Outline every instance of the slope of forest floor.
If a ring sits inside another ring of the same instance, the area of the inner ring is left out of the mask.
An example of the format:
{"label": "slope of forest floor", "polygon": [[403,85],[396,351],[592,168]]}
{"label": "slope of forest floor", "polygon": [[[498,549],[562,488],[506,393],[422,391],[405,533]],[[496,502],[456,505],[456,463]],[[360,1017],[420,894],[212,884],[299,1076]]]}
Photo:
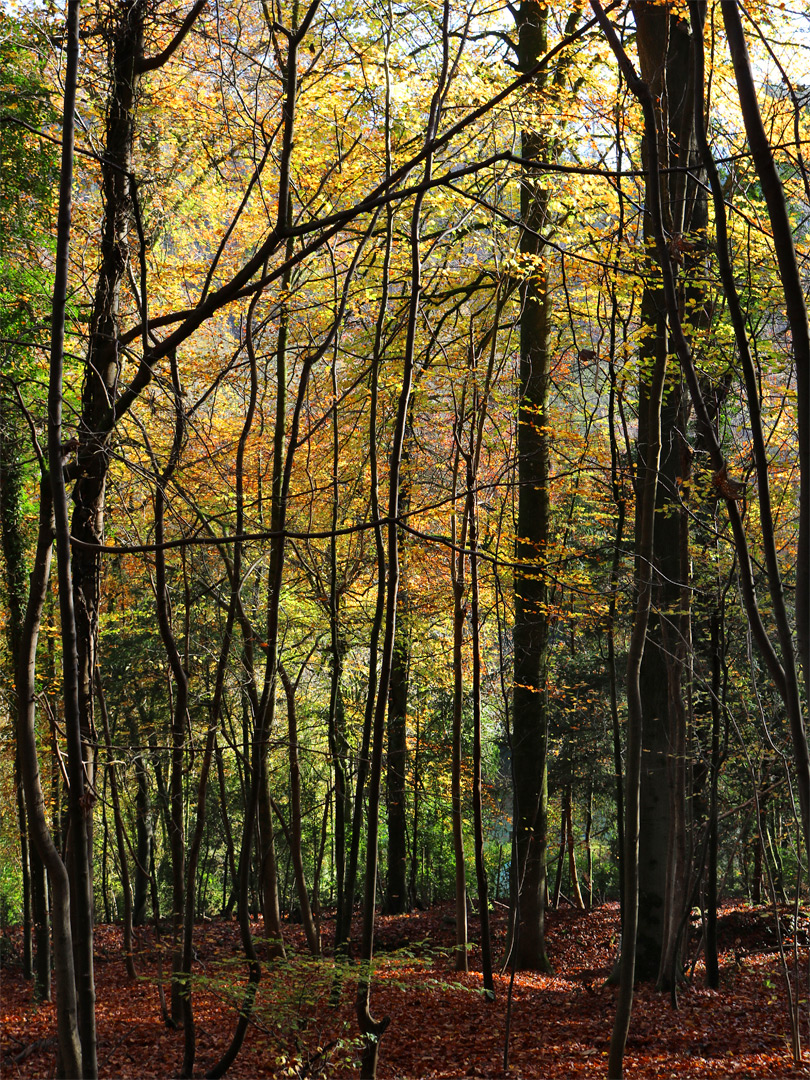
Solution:
{"label": "slope of forest floor", "polygon": [[[379,918],[372,1012],[392,1017],[381,1046],[379,1080],[510,1076],[548,1078],[604,1076],[616,991],[603,984],[614,959],[619,930],[617,905],[605,904],[588,913],[567,909],[548,914],[548,943],[555,975],[517,974],[512,990],[508,1073],[503,1066],[509,975],[496,976],[496,1002],[484,1001],[477,971],[459,975],[452,969],[453,908],[445,905],[411,915]],[[792,1065],[785,997],[772,913],[739,905],[724,907],[720,922],[721,988],[706,989],[700,957],[674,1011],[668,996],[642,985],[637,992],[627,1054],[627,1078],[810,1076],[810,1064]],[[289,925],[287,961],[266,964],[254,1019],[241,1054],[227,1075],[241,1080],[258,1077],[330,1077],[356,1071],[355,968],[345,968],[339,1008],[329,1007],[335,969],[332,962],[309,959],[299,927]],[[96,938],[97,1011],[100,1077],[165,1078],[176,1075],[182,1060],[182,1032],[169,1030],[162,1021],[157,986],[157,951],[152,930],[140,930],[137,950],[138,982],[128,981],[121,957],[121,934],[118,926],[99,926]],[[202,1076],[228,1045],[245,977],[235,922],[213,920],[198,925],[193,1002],[197,1029],[197,1073]],[[2,1076],[40,1078],[55,1076],[54,1006],[34,1004],[20,967],[21,931],[13,927],[2,935]],[[506,935],[505,912],[498,907],[493,923],[495,949],[502,952]],[[323,918],[324,946],[330,949],[333,923]],[[804,1040],[807,1036],[806,976],[802,985]],[[474,969],[481,956],[473,944],[470,963]],[[700,934],[694,930],[690,951],[697,952]],[[477,918],[470,919],[471,938],[476,936]]]}

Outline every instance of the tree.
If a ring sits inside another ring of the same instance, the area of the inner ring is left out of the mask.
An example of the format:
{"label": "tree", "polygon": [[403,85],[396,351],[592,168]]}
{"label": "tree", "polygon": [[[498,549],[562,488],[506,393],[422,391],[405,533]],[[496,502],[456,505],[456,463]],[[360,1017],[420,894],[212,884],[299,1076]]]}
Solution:
{"label": "tree", "polygon": [[[41,257],[49,249],[50,191],[58,169],[55,150],[47,140],[35,140],[30,132],[55,119],[43,77],[41,52],[44,43],[35,28],[4,16],[0,48],[3,58],[4,83],[0,90],[0,158],[3,162],[3,182],[0,191],[0,229],[4,238],[0,255],[0,334],[3,363],[0,379],[0,533],[4,563],[4,600],[8,617],[7,628],[10,680],[13,684],[22,643],[27,593],[28,531],[25,524],[27,505],[31,498],[32,480],[25,461],[29,421],[43,409],[39,394],[32,392],[36,363],[32,354],[44,347],[43,329],[51,286],[50,275]],[[24,947],[26,972],[34,977],[37,996],[50,1000],[51,981],[50,933],[45,872],[37,847],[30,841],[18,761],[14,761],[18,787],[18,813],[23,877]]]}

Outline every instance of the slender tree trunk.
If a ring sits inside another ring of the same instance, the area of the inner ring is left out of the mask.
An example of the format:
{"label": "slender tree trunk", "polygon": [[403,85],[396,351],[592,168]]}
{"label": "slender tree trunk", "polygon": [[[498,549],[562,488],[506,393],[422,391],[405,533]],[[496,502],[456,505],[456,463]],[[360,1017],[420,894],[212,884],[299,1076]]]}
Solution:
{"label": "slender tree trunk", "polygon": [[[645,399],[647,434],[638,463],[637,503],[634,578],[636,585],[633,621],[628,652],[626,683],[628,714],[626,749],[626,815],[624,871],[625,877],[625,898],[619,974],[619,992],[608,1060],[608,1076],[613,1080],[621,1080],[626,1042],[631,1018],[636,970],[636,950],[639,903],[639,831],[641,796],[643,705],[641,674],[651,607],[658,479],[661,448],[661,411],[667,371],[667,351],[656,350],[652,376]],[[642,105],[647,135],[647,194],[653,219],[657,226],[656,239],[661,246],[660,223],[662,219],[658,148],[654,99],[649,86],[638,78],[598,0],[590,1],[632,91]]]}
{"label": "slender tree trunk", "polygon": [[592,909],[594,901],[593,876],[593,854],[591,842],[591,835],[593,820],[593,787],[589,784],[584,841],[584,845],[586,853],[586,890],[587,898],[586,905],[588,910]]}
{"label": "slender tree trunk", "polygon": [[[384,630],[379,681],[370,748],[371,752],[368,795],[366,860],[361,951],[362,969],[358,984],[356,1003],[358,1024],[363,1041],[360,1076],[365,1080],[375,1080],[381,1038],[389,1023],[389,1018],[375,1019],[371,1012],[371,967],[373,956],[376,890],[378,863],[379,808],[385,724],[395,641],[400,566],[398,525],[402,459],[414,372],[418,315],[422,288],[422,264],[419,244],[424,191],[415,196],[411,220],[411,289],[402,374],[402,386],[399,394],[389,464],[389,486],[386,561],[387,586]],[[443,47],[442,66],[431,102],[429,118],[426,126],[424,179],[427,183],[432,176],[433,156],[430,146],[438,129],[449,64],[449,8],[446,0],[443,7]],[[390,135],[390,85],[387,80],[386,134]],[[377,525],[378,547],[382,530]],[[387,144],[388,163],[390,166],[390,145]]]}
{"label": "slender tree trunk", "polygon": [[[17,744],[31,840],[36,847],[49,876],[51,887],[54,975],[59,1059],[65,1080],[79,1080],[84,1076],[78,1022],[70,908],[70,885],[67,871],[54,841],[48,822],[38,763],[35,726],[36,694],[36,656],[38,637],[50,574],[53,528],[53,513],[49,478],[45,475],[41,483],[37,541],[29,587],[29,596],[21,632],[17,666]],[[71,15],[77,19],[76,4]]]}
{"label": "slender tree trunk", "polygon": [[415,719],[413,762],[413,801],[411,835],[412,836],[409,880],[410,902],[412,907],[421,907],[417,886],[419,839],[419,821],[421,776],[420,768],[421,762],[420,753],[421,749],[420,712],[417,706]]}
{"label": "slender tree trunk", "polygon": [[338,408],[337,357],[332,365],[332,388],[334,404],[332,411],[332,474],[331,478],[332,498],[332,533],[329,549],[329,569],[330,661],[331,666],[328,731],[330,753],[334,775],[334,809],[333,824],[334,875],[336,886],[336,935],[347,923],[345,908],[346,828],[350,820],[350,797],[347,774],[345,719],[342,680],[345,645],[341,637],[340,614],[340,594],[338,586],[337,531],[340,511],[340,437]]}
{"label": "slender tree trunk", "polygon": [[23,946],[23,977],[30,981],[34,976],[33,930],[34,925],[32,895],[32,880],[29,842],[23,790],[19,774],[19,751],[15,748],[14,778],[15,798],[20,844],[20,855],[22,886]]}
{"label": "slender tree trunk", "polygon": [[297,715],[295,703],[295,687],[280,660],[278,666],[286,697],[288,722],[288,747],[290,782],[290,824],[288,836],[303,926],[310,953],[314,956],[320,956],[320,938],[314,921],[306,883],[302,849],[302,825],[301,788]]}
{"label": "slender tree trunk", "polygon": [[[767,206],[774,239],[774,247],[790,330],[796,377],[796,412],[798,431],[799,493],[795,607],[796,639],[795,654],[775,548],[772,516],[763,514],[762,526],[769,586],[784,670],[783,700],[786,706],[792,739],[806,858],[810,862],[810,761],[797,665],[804,673],[805,709],[810,698],[810,330],[803,282],[796,255],[793,226],[771,146],[762,122],[742,25],[737,5],[723,5],[723,17],[736,79],[743,119],[754,162]],[[758,409],[758,395],[747,374],[748,409]],[[759,477],[761,510],[768,496]]]}
{"label": "slender tree trunk", "polygon": [[[486,999],[492,1002],[495,998],[490,927],[488,887],[484,856],[483,811],[481,684],[481,661],[478,556],[478,520],[475,487],[477,476],[477,454],[472,446],[468,459],[467,496],[470,540],[470,611],[473,665],[472,695],[473,699],[473,801],[475,862],[478,892],[483,985]],[[474,425],[472,425],[470,442],[474,442]]]}
{"label": "slender tree trunk", "polygon": [[[4,558],[8,620],[9,651],[11,660],[11,682],[16,686],[14,674],[18,668],[26,606],[27,578],[22,518],[22,453],[21,436],[13,414],[16,404],[8,398],[4,384],[0,381],[0,541]],[[26,978],[34,978],[34,996],[40,1000],[50,1000],[50,932],[44,867],[37,848],[30,840],[20,762],[20,751],[18,745],[15,749],[14,778],[19,831],[23,894],[23,967]],[[20,706],[17,701],[14,712],[19,714]]]}
{"label": "slender tree trunk", "polygon": [[453,587],[454,599],[453,669],[454,683],[452,733],[451,807],[455,876],[455,922],[456,938],[454,967],[456,971],[468,971],[466,870],[463,833],[462,770],[463,662],[462,654],[464,625],[466,613],[463,601],[464,581],[462,575],[464,554],[460,552],[458,558],[459,565]]}
{"label": "slender tree trunk", "polygon": [[[716,609],[711,615],[711,661],[712,673],[711,696],[711,743],[708,854],[706,900],[707,913],[706,920],[706,982],[711,989],[718,989],[720,981],[717,930],[719,825],[718,814],[718,793],[720,768],[721,670],[721,618]],[[758,880],[761,881],[761,866]]]}
{"label": "slender tree trunk", "polygon": [[[136,785],[135,808],[136,854],[134,878],[133,915],[133,926],[142,926],[146,922],[154,855],[154,830],[145,752],[139,750],[134,761]],[[133,731],[131,735],[134,741],[141,737]]]}
{"label": "slender tree trunk", "polygon": [[[382,530],[374,528],[377,586],[368,649],[368,672],[365,707],[352,813],[351,830],[344,889],[344,908],[342,920],[338,911],[335,950],[337,955],[348,955],[350,951],[351,924],[354,907],[364,803],[369,769],[375,704],[378,691],[378,652],[385,614],[386,592],[386,553]],[[385,230],[385,243],[382,262],[382,289],[376,323],[370,380],[368,429],[369,433],[369,514],[372,521],[379,522],[381,515],[379,488],[378,430],[379,416],[379,380],[388,316],[391,254],[393,245],[393,210],[389,205],[386,209]],[[389,41],[386,37],[385,69],[386,79],[386,175],[390,174],[392,165],[390,139],[390,72],[388,66]]]}
{"label": "slender tree trunk", "polygon": [[108,768],[117,850],[120,870],[123,899],[123,945],[125,966],[129,977],[134,980],[138,977],[134,962],[133,939],[133,903],[124,826],[118,784],[113,757],[113,751],[109,721],[100,673],[97,668],[96,675],[96,686],[104,740],[108,759]]}
{"label": "slender tree trunk", "polygon": [[575,843],[573,823],[572,789],[570,784],[566,784],[563,793],[563,811],[564,827],[568,854],[569,876],[571,892],[571,900],[577,908],[584,909],[585,905],[582,898],[577,871]]}
{"label": "slender tree trunk", "polygon": [[286,953],[284,943],[279,896],[278,866],[277,861],[268,763],[266,757],[261,766],[260,788],[258,794],[258,849],[260,853],[259,874],[261,885],[261,899],[264,924],[264,934],[270,944],[270,956],[284,957]]}
{"label": "slender tree trunk", "polygon": [[[58,570],[64,712],[69,783],[68,802],[72,856],[70,864],[71,888],[70,913],[73,924],[74,971],[82,1074],[87,1080],[95,1080],[97,1073],[93,955],[93,908],[92,865],[88,834],[94,798],[91,774],[86,776],[80,698],[80,674],[71,562],[70,530],[64,472],[62,416],[65,324],[68,284],[68,257],[71,227],[74,121],[79,44],[79,1],[69,0],[66,36],[65,92],[53,307],[48,399],[48,458]],[[34,789],[26,792],[26,797],[36,798]],[[57,993],[61,996],[65,987],[57,983]]]}
{"label": "slender tree trunk", "polygon": [[[452,528],[451,575],[453,591],[453,690],[451,768],[451,811],[455,880],[455,921],[456,939],[454,967],[456,971],[468,971],[468,940],[466,872],[463,825],[462,760],[462,728],[464,695],[463,676],[463,637],[466,618],[465,591],[465,563],[469,499],[464,499],[460,529],[457,512],[453,517]],[[460,452],[466,397],[466,385],[456,420],[456,449],[454,460],[452,493],[455,501],[458,495]]]}
{"label": "slender tree trunk", "polygon": [[155,537],[158,547],[155,557],[155,591],[157,620],[174,687],[174,698],[172,712],[168,826],[171,856],[172,890],[172,935],[174,952],[171,1000],[173,1021],[186,1025],[191,1023],[191,1003],[190,972],[184,972],[182,964],[182,942],[186,892],[184,790],[187,765],[186,756],[186,726],[188,722],[189,684],[188,674],[177,645],[172,623],[164,544],[164,525],[166,501],[166,486],[177,465],[184,437],[183,408],[176,359],[172,363],[176,416],[174,438],[168,462],[156,483],[154,502]]}
{"label": "slender tree trunk", "polygon": [[223,917],[230,917],[235,899],[235,894],[234,890],[237,882],[237,874],[235,856],[235,848],[228,804],[223,755],[222,750],[218,742],[215,748],[215,756],[219,789],[219,802],[226,848],[227,869],[230,873],[230,891],[229,898],[225,899],[225,889],[223,886]]}
{"label": "slender tree trunk", "polygon": [[[385,907],[388,914],[400,914],[410,909],[407,882],[407,842],[406,787],[407,751],[406,728],[409,664],[410,656],[410,632],[408,614],[409,599],[407,590],[403,587],[400,591],[398,617],[389,695],[386,794],[388,833],[388,859]],[[408,500],[406,496],[403,505],[403,514],[407,513]],[[403,574],[407,570],[403,547]],[[407,455],[403,455],[403,467],[407,468]]]}

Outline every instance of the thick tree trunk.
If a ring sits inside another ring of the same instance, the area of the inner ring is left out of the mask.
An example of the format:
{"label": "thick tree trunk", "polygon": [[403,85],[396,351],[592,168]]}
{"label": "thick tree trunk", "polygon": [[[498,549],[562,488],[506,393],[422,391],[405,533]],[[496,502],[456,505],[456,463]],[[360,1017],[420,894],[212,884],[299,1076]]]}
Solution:
{"label": "thick tree trunk", "polygon": [[[549,226],[549,197],[541,177],[527,174],[521,186],[521,217],[520,252],[525,261],[520,292],[520,355],[517,448],[518,511],[514,579],[514,677],[512,749],[518,866],[516,884],[520,894],[515,960],[518,969],[550,970],[545,945],[545,915],[547,828],[547,762],[548,590],[545,565],[550,528],[548,407],[550,362],[550,306],[547,278],[541,259]],[[517,15],[519,70],[529,71],[546,51],[548,8],[535,0],[522,0]],[[522,157],[543,159],[550,150],[547,137],[539,130],[523,130],[521,138]],[[538,103],[547,79],[542,74],[534,85]]]}
{"label": "thick tree trunk", "polygon": [[[686,742],[683,676],[689,641],[689,555],[688,522],[678,486],[688,477],[690,453],[685,440],[688,417],[687,398],[678,372],[668,378],[661,413],[661,446],[654,546],[653,608],[649,626],[650,645],[644,652],[641,674],[644,743],[639,852],[639,913],[636,978],[654,980],[665,988],[677,974],[674,951],[686,896]],[[636,4],[635,11],[641,76],[650,86],[659,109],[657,158],[664,164],[691,165],[694,140],[691,37],[687,23],[672,13],[669,5]],[[670,235],[681,235],[705,225],[705,197],[695,193],[679,172],[673,172],[667,181],[648,173],[646,199],[649,206],[655,184]],[[669,346],[665,297],[652,263],[642,302],[642,319],[647,331],[641,347],[642,369],[661,360]],[[648,384],[640,386],[638,458],[646,457]],[[653,240],[654,228],[649,210],[645,216],[645,238]],[[650,148],[646,137],[641,148],[646,169],[649,164]]]}
{"label": "thick tree trunk", "polygon": [[[78,653],[82,753],[88,784],[94,785],[96,735],[94,724],[94,674],[97,662],[101,568],[101,554],[92,548],[103,542],[106,482],[110,458],[109,434],[105,433],[103,419],[116,395],[120,366],[118,342],[120,292],[129,259],[128,235],[131,211],[131,179],[135,104],[138,85],[137,61],[142,51],[145,4],[140,0],[125,0],[116,19],[112,49],[112,76],[108,102],[106,142],[101,160],[104,214],[101,229],[101,256],[90,322],[90,332],[78,433],[78,478],[73,486],[71,535],[89,547],[74,545],[71,564]],[[88,817],[87,835],[92,867],[92,816]]]}

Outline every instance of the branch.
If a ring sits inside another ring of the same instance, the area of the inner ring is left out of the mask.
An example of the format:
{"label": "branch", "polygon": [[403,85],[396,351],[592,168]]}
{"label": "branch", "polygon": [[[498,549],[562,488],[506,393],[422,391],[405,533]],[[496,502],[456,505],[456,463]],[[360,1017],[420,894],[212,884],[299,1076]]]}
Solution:
{"label": "branch", "polygon": [[187,15],[176,35],[165,49],[156,56],[151,58],[139,57],[135,64],[136,73],[141,74],[159,69],[167,62],[186,37],[208,0],[197,0]]}

